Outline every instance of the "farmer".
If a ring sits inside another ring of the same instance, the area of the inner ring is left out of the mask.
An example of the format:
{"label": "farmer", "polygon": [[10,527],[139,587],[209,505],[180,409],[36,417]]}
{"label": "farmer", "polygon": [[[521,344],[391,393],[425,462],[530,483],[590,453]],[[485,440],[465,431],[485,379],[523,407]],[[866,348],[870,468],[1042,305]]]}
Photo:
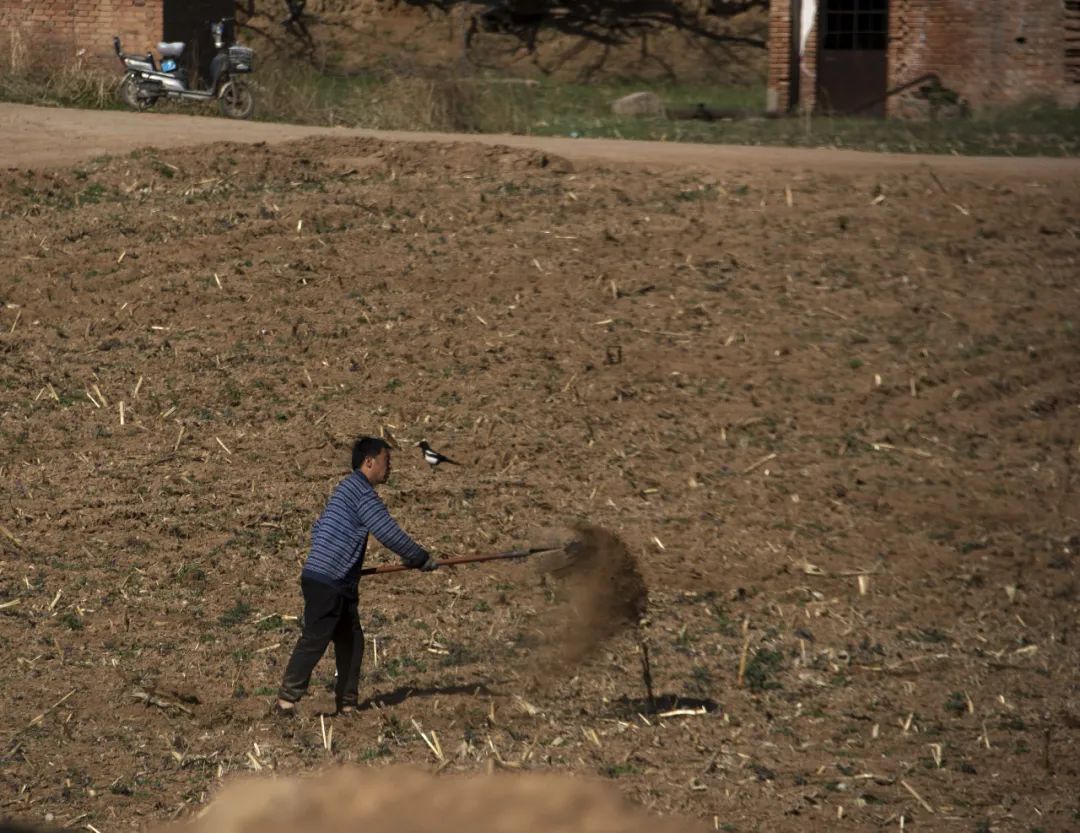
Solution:
{"label": "farmer", "polygon": [[380,438],[362,437],[355,442],[352,453],[352,473],[337,486],[322,514],[313,527],[311,547],[301,572],[301,587],[304,600],[302,631],[286,668],[275,709],[278,714],[294,715],[297,702],[308,689],[312,671],[333,640],[337,672],[335,694],[338,713],[354,713],[358,702],[359,677],[364,649],[364,636],[358,616],[358,582],[364,559],[369,532],[401,558],[407,566],[425,571],[436,570],[438,563],[425,549],[414,542],[394,521],[374,488],[388,481],[391,469],[390,446]]}

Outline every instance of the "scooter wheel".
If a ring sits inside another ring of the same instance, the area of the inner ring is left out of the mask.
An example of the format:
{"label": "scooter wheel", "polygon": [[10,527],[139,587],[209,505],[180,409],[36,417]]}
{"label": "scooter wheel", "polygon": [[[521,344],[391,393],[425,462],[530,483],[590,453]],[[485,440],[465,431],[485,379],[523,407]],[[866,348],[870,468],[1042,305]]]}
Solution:
{"label": "scooter wheel", "polygon": [[251,85],[242,80],[230,79],[221,87],[219,95],[220,108],[223,115],[230,118],[239,119],[249,119],[253,116],[255,108],[255,93]]}
{"label": "scooter wheel", "polygon": [[118,88],[117,94],[122,103],[132,109],[142,111],[147,109],[155,103],[155,98],[139,97],[139,82],[137,76],[128,73],[122,80]]}

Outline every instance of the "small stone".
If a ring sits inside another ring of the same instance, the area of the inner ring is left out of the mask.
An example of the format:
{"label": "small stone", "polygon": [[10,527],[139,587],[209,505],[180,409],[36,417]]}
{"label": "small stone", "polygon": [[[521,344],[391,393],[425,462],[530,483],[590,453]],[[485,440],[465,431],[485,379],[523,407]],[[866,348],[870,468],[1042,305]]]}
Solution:
{"label": "small stone", "polygon": [[636,92],[618,99],[612,105],[612,112],[616,115],[631,116],[654,115],[663,115],[665,111],[663,103],[657,94],[650,92]]}

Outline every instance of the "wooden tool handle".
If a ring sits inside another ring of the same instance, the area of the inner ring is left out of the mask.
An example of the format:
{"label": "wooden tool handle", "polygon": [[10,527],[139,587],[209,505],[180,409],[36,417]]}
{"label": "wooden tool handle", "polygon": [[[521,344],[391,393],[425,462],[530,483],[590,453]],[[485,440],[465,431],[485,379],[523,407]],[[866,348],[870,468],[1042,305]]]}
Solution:
{"label": "wooden tool handle", "polygon": [[[531,548],[492,554],[460,556],[440,560],[436,563],[440,566],[451,566],[462,564],[503,559],[521,558],[549,550],[542,548]],[[360,572],[361,576],[398,572],[419,569],[399,564],[363,568]]]}

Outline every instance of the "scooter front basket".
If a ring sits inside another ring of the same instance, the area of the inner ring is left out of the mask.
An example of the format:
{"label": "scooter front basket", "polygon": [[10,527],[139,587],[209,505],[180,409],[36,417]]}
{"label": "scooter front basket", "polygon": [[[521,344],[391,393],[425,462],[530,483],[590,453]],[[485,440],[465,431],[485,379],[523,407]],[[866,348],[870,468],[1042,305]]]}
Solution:
{"label": "scooter front basket", "polygon": [[236,45],[228,47],[228,57],[230,70],[236,72],[252,72],[254,67],[254,54],[253,50],[247,47]]}

